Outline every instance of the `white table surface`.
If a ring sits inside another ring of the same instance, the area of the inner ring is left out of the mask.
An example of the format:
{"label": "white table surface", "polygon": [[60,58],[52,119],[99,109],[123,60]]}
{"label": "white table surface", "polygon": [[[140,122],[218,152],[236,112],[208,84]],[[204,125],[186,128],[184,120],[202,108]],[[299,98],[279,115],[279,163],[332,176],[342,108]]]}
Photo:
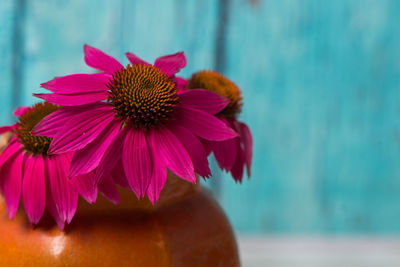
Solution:
{"label": "white table surface", "polygon": [[400,267],[400,237],[268,237],[240,236],[238,239],[242,265],[244,267],[339,267]]}

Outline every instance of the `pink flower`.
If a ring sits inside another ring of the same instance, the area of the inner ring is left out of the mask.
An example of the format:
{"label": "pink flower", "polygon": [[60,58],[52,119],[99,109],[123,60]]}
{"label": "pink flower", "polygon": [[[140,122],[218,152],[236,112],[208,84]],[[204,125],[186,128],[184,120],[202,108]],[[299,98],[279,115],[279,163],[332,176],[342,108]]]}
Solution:
{"label": "pink flower", "polygon": [[231,172],[232,175],[235,180],[241,182],[243,177],[244,167],[247,169],[247,176],[250,178],[251,170],[253,143],[251,133],[247,125],[237,119],[237,117],[240,113],[242,105],[242,99],[240,90],[234,83],[219,73],[212,71],[201,71],[194,74],[188,82],[187,87],[188,91],[199,90],[195,88],[200,88],[212,91],[230,100],[229,104],[224,109],[219,112],[216,116],[222,120],[239,134],[237,138],[220,141],[214,141],[204,140],[203,143],[209,153],[213,152],[216,160],[221,169]]}
{"label": "pink flower", "polygon": [[[13,113],[19,117],[19,122],[10,126],[0,127],[0,133],[12,132],[14,135],[0,156],[0,188],[4,196],[8,213],[10,220],[14,217],[18,209],[21,196],[29,219],[32,224],[37,224],[43,216],[46,207],[55,220],[60,229],[64,228],[65,222],[70,223],[77,208],[78,192],[90,203],[96,202],[97,190],[94,184],[94,174],[91,173],[68,179],[68,170],[72,157],[71,153],[62,154],[48,157],[47,152],[52,139],[48,137],[31,135],[31,130],[41,119],[58,109],[59,107],[49,103],[40,103],[30,108],[22,106]],[[106,188],[104,193],[112,202],[118,202],[119,194],[109,176],[99,188]]]}
{"label": "pink flower", "polygon": [[198,138],[214,141],[220,141],[234,138],[238,135],[223,122],[213,116],[225,108],[228,103],[227,99],[206,90],[195,90],[180,93],[177,89],[181,81],[175,78],[175,74],[187,64],[183,52],[158,58],[152,66],[132,53],[126,54],[131,64],[125,67],[112,57],[95,48],[85,45],[84,50],[86,64],[103,72],[92,74],[78,74],[55,78],[42,86],[54,93],[35,95],[52,103],[65,106],[47,117],[35,127],[34,134],[54,137],[48,152],[57,154],[76,151],[71,163],[70,176],[81,175],[96,170],[96,179],[100,181],[118,166],[122,166],[128,183],[120,179],[119,184],[128,184],[139,199],[147,194],[152,203],[156,202],[166,180],[167,168],[183,179],[193,183],[196,181],[195,172],[204,177],[210,176],[206,152]]}

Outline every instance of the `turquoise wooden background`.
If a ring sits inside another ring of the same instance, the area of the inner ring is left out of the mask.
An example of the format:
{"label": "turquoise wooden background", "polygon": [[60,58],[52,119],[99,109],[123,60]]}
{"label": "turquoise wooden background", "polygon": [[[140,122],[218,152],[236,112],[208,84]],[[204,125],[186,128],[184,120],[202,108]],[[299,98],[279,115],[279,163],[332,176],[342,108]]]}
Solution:
{"label": "turquoise wooden background", "polygon": [[400,1],[394,0],[196,0],[139,0],[135,1],[123,0],[64,1],[60,0],[0,0],[0,123],[4,124],[13,120],[9,110],[20,104],[33,103],[32,92],[40,92],[39,84],[56,76],[90,70],[83,64],[82,45],[86,42],[122,59],[124,51],[132,51],[151,61],[160,55],[184,50],[188,58],[188,66],[183,73],[186,77],[198,69],[217,69],[236,81],[243,90],[245,104],[242,119],[250,125],[255,139],[253,178],[238,186],[228,176],[218,173],[210,185],[218,196],[237,231],[259,233],[400,233],[400,130],[399,126],[400,104]]}

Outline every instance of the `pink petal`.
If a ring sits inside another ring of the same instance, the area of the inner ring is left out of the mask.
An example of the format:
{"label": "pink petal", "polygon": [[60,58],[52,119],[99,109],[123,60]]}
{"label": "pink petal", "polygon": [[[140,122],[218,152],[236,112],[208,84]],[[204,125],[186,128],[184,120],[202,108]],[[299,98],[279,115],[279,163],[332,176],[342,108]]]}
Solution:
{"label": "pink petal", "polygon": [[116,59],[106,54],[100,50],[96,48],[86,45],[84,46],[85,61],[87,65],[94,68],[102,71],[109,74],[113,74],[118,71],[123,67]]}
{"label": "pink petal", "polygon": [[93,74],[76,74],[59,77],[54,78],[54,79],[42,84],[42,87],[55,93],[64,94],[73,94],[82,93],[95,92],[108,91],[107,83],[109,83],[113,76],[102,73],[95,73]]}
{"label": "pink petal", "polygon": [[[117,135],[112,143],[107,149],[104,154],[100,162],[95,175],[96,184],[111,173],[113,169],[117,169],[125,176],[123,169],[122,162],[120,161],[123,149],[123,146],[126,136],[129,127],[124,127]],[[118,162],[122,165],[116,167]]]}
{"label": "pink petal", "polygon": [[200,110],[211,114],[215,114],[221,111],[229,104],[229,100],[213,92],[207,90],[199,89],[192,89],[179,94],[180,99],[182,106],[189,108]]}
{"label": "pink petal", "polygon": [[[56,111],[45,117],[33,128],[32,132],[34,135],[54,137],[69,121],[75,121],[83,116],[81,115],[86,113],[89,119],[96,112],[100,113],[108,110],[112,110],[112,108],[109,104],[103,103],[96,103],[94,104],[85,105],[81,106],[63,107]],[[92,114],[87,114],[87,112],[93,112]]]}
{"label": "pink petal", "polygon": [[14,136],[10,141],[10,142],[4,150],[0,155],[0,168],[14,155],[19,151],[21,150],[21,146],[17,140],[17,137]]}
{"label": "pink petal", "polygon": [[120,202],[120,198],[118,190],[111,176],[109,176],[101,180],[98,186],[99,190],[108,200],[114,204],[119,204]]}
{"label": "pink petal", "polygon": [[106,99],[108,96],[108,92],[106,91],[102,91],[100,92],[83,93],[71,95],[73,94],[65,95],[52,93],[48,94],[33,94],[34,96],[42,99],[46,101],[57,105],[68,106],[73,106],[90,104],[94,103],[99,102]]}
{"label": "pink petal", "polygon": [[141,130],[132,129],[127,133],[124,145],[123,154],[123,164],[126,176],[131,188],[134,192],[138,198],[144,197],[152,176],[152,165],[151,154],[150,149],[147,143],[145,133]]}
{"label": "pink petal", "polygon": [[237,139],[235,139],[237,144],[236,148],[237,152],[236,160],[231,170],[231,173],[233,177],[236,182],[242,182],[243,173],[244,165],[244,153],[243,149],[240,144],[240,141]]}
{"label": "pink petal", "polygon": [[[112,170],[111,173],[110,173],[113,178],[115,183],[126,189],[131,189],[131,188],[126,177],[123,165],[121,160],[117,160],[119,161],[118,162]],[[122,149],[121,152],[122,154]],[[118,158],[120,159],[120,157]]]}
{"label": "pink petal", "polygon": [[113,111],[111,109],[110,111],[102,112],[101,113],[92,111],[88,111],[82,114],[80,118],[76,118],[76,120],[67,122],[60,132],[55,135],[48,152],[50,154],[58,154],[71,151],[75,151],[81,149],[94,140],[99,136],[102,131],[106,128],[108,124],[112,122],[115,116]]}
{"label": "pink petal", "polygon": [[54,202],[59,215],[63,221],[70,223],[76,211],[78,198],[78,194],[77,190],[69,180],[67,175],[70,161],[65,155],[57,155],[52,157],[49,161],[48,172],[49,170],[49,184]]}
{"label": "pink petal", "polygon": [[9,219],[13,219],[17,211],[21,195],[21,191],[23,164],[24,153],[19,152],[12,160],[1,169],[0,176],[2,179],[2,188],[4,195],[5,200],[8,213]]}
{"label": "pink petal", "polygon": [[171,76],[177,73],[183,68],[186,66],[186,58],[183,52],[178,52],[178,53],[157,58],[154,64],[154,66],[162,70],[167,76]]}
{"label": "pink petal", "polygon": [[[49,175],[46,175],[46,185],[47,183],[46,190],[46,205],[47,209],[56,222],[60,230],[64,230],[65,222],[58,212],[57,209],[56,205],[55,205],[51,190],[49,185],[50,183],[50,179]],[[47,172],[48,172],[48,167],[51,161],[49,158],[45,158],[45,164]]]}
{"label": "pink petal", "polygon": [[233,138],[237,136],[237,133],[225,124],[225,123],[206,112],[194,109],[181,107],[177,113],[178,123],[189,130],[196,135],[207,140],[220,141]]}
{"label": "pink petal", "polygon": [[75,152],[71,163],[70,172],[70,178],[81,174],[85,174],[90,172],[96,168],[99,164],[105,152],[120,131],[121,121],[117,120],[113,120],[94,141],[90,143],[82,149]]}
{"label": "pink petal", "polygon": [[134,54],[129,52],[128,52],[124,54],[126,55],[126,56],[133,66],[134,65],[140,64],[147,65],[151,65]]}
{"label": "pink petal", "polygon": [[10,126],[6,126],[0,127],[0,135],[8,132],[12,132],[16,127],[16,125],[12,125]]}
{"label": "pink petal", "polygon": [[178,92],[178,93],[182,93],[186,91],[187,90],[186,85],[187,87],[187,81],[183,78],[179,77],[175,77],[176,79],[176,84]]}
{"label": "pink petal", "polygon": [[213,152],[216,160],[221,168],[222,169],[227,170],[231,170],[236,160],[237,152],[236,145],[237,147],[238,138],[233,138],[235,139],[229,139],[224,141],[216,142],[212,142]]}
{"label": "pink petal", "polygon": [[196,181],[193,164],[189,155],[186,149],[174,134],[164,126],[160,126],[156,129],[149,130],[151,140],[150,144],[157,153],[156,155],[161,163],[162,163],[178,176],[183,179],[193,183]]}
{"label": "pink petal", "polygon": [[250,177],[251,173],[252,156],[253,152],[253,141],[252,136],[250,130],[246,124],[239,122],[238,123],[238,124],[241,130],[239,131],[241,140],[244,146],[244,159],[246,163],[248,177]]}
{"label": "pink petal", "polygon": [[[158,201],[160,194],[164,186],[167,179],[167,170],[165,166],[158,160],[158,157],[154,156],[153,157],[154,161],[153,162],[153,171],[152,175],[151,182],[148,188],[147,193],[149,199],[154,206],[157,201]],[[157,155],[157,151],[153,151],[153,155]]]}
{"label": "pink petal", "polygon": [[13,115],[19,117],[21,116],[31,108],[27,106],[22,106],[18,107],[18,108],[14,110]]}
{"label": "pink petal", "polygon": [[207,158],[207,154],[202,144],[197,137],[196,137],[188,130],[178,125],[175,125],[170,129],[183,145],[189,154],[194,166],[194,171],[203,177],[207,177],[211,175],[211,170],[210,172],[209,164]]}
{"label": "pink petal", "polygon": [[27,214],[29,219],[32,224],[37,224],[40,220],[43,214],[46,205],[45,178],[45,172],[44,161],[42,156],[31,156],[25,155],[25,166],[23,176],[23,184],[22,189],[23,201],[25,208]]}
{"label": "pink petal", "polygon": [[70,180],[70,183],[76,188],[78,192],[87,202],[91,204],[96,202],[97,196],[97,188],[95,185],[95,181],[93,172],[87,174],[74,177]]}

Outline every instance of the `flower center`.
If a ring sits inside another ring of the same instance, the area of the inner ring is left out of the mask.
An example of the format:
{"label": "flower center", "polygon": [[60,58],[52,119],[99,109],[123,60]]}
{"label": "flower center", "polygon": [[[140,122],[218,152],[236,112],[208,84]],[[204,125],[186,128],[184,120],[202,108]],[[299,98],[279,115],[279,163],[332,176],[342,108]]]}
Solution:
{"label": "flower center", "polygon": [[231,81],[221,74],[213,71],[208,71],[204,70],[206,71],[201,71],[194,74],[192,76],[188,83],[188,89],[200,89],[200,88],[212,91],[220,95],[229,99],[230,103],[219,114],[224,116],[228,118],[232,118],[236,116],[241,112],[242,102],[242,98],[240,89]]}
{"label": "flower center", "polygon": [[163,122],[170,118],[175,106],[178,104],[178,99],[177,90],[174,82],[157,68],[150,65],[138,64],[131,66],[131,64],[114,74],[113,79],[108,85],[109,90],[109,100],[113,105],[118,117],[122,118],[126,122],[130,122],[136,127],[140,127],[145,129]]}
{"label": "flower center", "polygon": [[17,132],[17,136],[20,142],[23,146],[26,151],[35,155],[37,154],[46,155],[51,142],[53,138],[42,136],[36,136],[32,135],[31,131],[35,126],[38,123],[45,117],[60,108],[59,106],[45,102],[43,103],[39,103],[35,105],[22,115],[19,119]]}

